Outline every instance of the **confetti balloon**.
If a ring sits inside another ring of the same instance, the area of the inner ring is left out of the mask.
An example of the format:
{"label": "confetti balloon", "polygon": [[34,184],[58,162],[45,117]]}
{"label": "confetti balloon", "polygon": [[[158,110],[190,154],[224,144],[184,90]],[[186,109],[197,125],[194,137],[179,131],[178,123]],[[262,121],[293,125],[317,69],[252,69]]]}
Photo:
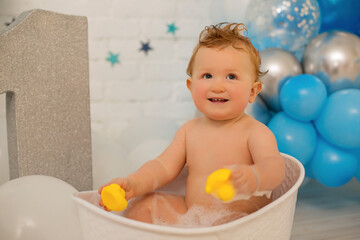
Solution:
{"label": "confetti balloon", "polygon": [[276,138],[278,145],[279,151],[293,156],[303,163],[304,165],[311,160],[311,158],[315,150],[317,138],[317,134],[315,129],[311,123],[307,122],[301,122],[294,119],[288,116],[284,112],[280,112],[273,117],[270,121],[268,125],[269,129],[273,132]]}
{"label": "confetti balloon", "polygon": [[329,31],[321,34],[314,38],[306,48],[303,58],[303,66],[306,73],[317,75],[326,85],[329,93],[346,88],[360,88],[360,38],[353,34],[340,31]]}
{"label": "confetti balloon", "polygon": [[325,103],[327,96],[326,88],[322,81],[316,77],[312,75],[306,74],[302,74],[293,77],[286,81],[281,90],[280,95],[280,101],[283,108],[286,113],[292,117],[298,120],[303,121],[311,121],[315,119],[319,114],[322,108]]}
{"label": "confetti balloon", "polygon": [[317,1],[313,0],[302,1],[298,0],[251,0],[247,8],[248,33],[256,47],[260,50],[271,47],[279,47],[297,54],[298,59],[301,55],[306,44],[314,37],[318,34],[321,22],[319,8]]}
{"label": "confetti balloon", "polygon": [[346,90],[341,90],[334,93],[329,96],[319,116],[315,121],[315,125],[321,135],[328,141],[340,147],[347,148],[360,148],[360,90],[356,89],[344,89]]}
{"label": "confetti balloon", "polygon": [[279,95],[282,85],[285,81],[291,77],[302,73],[302,68],[300,63],[294,55],[288,51],[278,48],[270,48],[260,52],[261,62],[261,71],[268,71],[266,75],[261,78],[263,85],[262,91],[260,92],[260,96],[264,99],[267,105],[273,110],[277,112],[282,110],[280,103]]}
{"label": "confetti balloon", "polygon": [[313,157],[311,161],[311,166],[312,172],[314,176],[318,181],[326,186],[333,187],[337,187],[345,184],[351,180],[355,176],[358,166],[358,162],[354,156],[345,150],[335,146],[321,138],[319,138],[315,152]]}

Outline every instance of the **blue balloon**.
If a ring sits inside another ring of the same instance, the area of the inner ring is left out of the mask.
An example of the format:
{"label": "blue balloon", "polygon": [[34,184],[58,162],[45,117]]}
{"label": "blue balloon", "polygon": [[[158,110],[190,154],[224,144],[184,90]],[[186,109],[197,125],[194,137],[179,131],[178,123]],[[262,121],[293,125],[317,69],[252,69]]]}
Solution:
{"label": "blue balloon", "polygon": [[329,96],[319,116],[315,121],[315,126],[323,137],[328,141],[340,147],[347,148],[360,148],[360,90],[356,89],[346,89],[335,92]]}
{"label": "blue balloon", "polygon": [[[358,166],[355,176],[358,181],[360,182],[360,166]],[[360,165],[360,164],[359,163],[359,165]]]}
{"label": "blue balloon", "polygon": [[318,141],[316,149],[313,157],[311,163],[312,172],[314,176],[318,181],[326,186],[333,187],[337,187],[345,184],[351,180],[355,175],[356,171],[358,167],[358,162],[354,156],[345,150],[335,146],[320,137]]}
{"label": "blue balloon", "polygon": [[325,32],[331,30],[344,30],[356,34],[360,36],[360,16],[359,12],[360,8],[360,0],[318,0],[318,2],[321,14],[321,25],[320,32]]}
{"label": "blue balloon", "polygon": [[279,150],[279,151],[290,155],[296,158],[300,161],[305,165],[311,158],[315,150],[317,139],[317,135],[316,131],[314,127],[311,123],[307,122],[301,122],[294,119],[288,116],[284,112],[280,112],[273,117],[270,121],[268,125],[269,129],[272,131],[276,138]]}
{"label": "blue balloon", "polygon": [[314,177],[311,166],[311,159],[308,163],[307,161],[307,164],[304,165],[305,171],[305,176],[309,178],[312,178],[313,180]]}
{"label": "blue balloon", "polygon": [[353,149],[347,149],[347,150],[350,154],[354,155],[354,156],[360,163],[360,148],[357,148]]}
{"label": "blue balloon", "polygon": [[357,170],[355,174],[356,179],[360,182],[360,148],[355,148],[357,149],[350,149],[346,151],[348,152],[354,156],[356,158],[358,162],[358,166]]}
{"label": "blue balloon", "polygon": [[298,120],[303,121],[311,121],[315,119],[319,114],[322,108],[326,101],[327,96],[327,92],[325,84],[321,80],[314,76],[309,74],[301,74],[291,78],[285,83],[281,89],[280,96],[280,102],[283,109],[288,115]]}
{"label": "blue balloon", "polygon": [[269,121],[271,118],[271,114],[263,99],[262,99],[259,95],[251,105],[251,115],[257,120],[261,122],[266,125]]}
{"label": "blue balloon", "polygon": [[[344,89],[355,88],[360,89],[360,70],[358,70],[359,74],[354,80],[344,77],[340,77],[332,81],[330,77],[326,72],[322,71],[318,71],[317,73],[312,73],[314,74],[324,83],[327,89],[328,94]],[[339,75],[339,72],[336,72],[337,75]],[[348,57],[347,60],[351,60]]]}

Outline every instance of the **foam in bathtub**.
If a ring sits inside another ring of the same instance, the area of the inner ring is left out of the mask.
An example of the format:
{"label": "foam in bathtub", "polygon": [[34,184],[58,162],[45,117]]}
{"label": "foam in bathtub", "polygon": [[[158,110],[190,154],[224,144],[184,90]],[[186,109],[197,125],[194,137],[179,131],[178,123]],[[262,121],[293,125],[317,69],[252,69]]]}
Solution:
{"label": "foam in bathtub", "polygon": [[77,207],[84,240],[136,240],[140,239],[159,240],[211,240],[220,239],[224,240],[237,239],[249,239],[266,240],[270,239],[285,240],[290,239],[294,216],[298,189],[303,181],[305,172],[301,163],[294,158],[282,153],[286,168],[286,175],[284,180],[280,186],[273,191],[272,196],[273,201],[264,207],[255,212],[230,222],[216,226],[208,227],[199,227],[191,228],[184,226],[164,226],[139,222],[124,217],[121,213],[109,212],[104,211],[98,204],[100,197],[97,191],[83,192],[76,193],[73,198]]}
{"label": "foam in bathtub", "polygon": [[238,219],[247,215],[247,213],[237,211],[225,210],[221,211],[208,209],[202,206],[195,205],[190,207],[186,213],[182,215],[178,214],[177,222],[173,223],[169,223],[169,221],[164,221],[161,219],[153,218],[153,223],[158,225],[174,227],[181,228],[198,228],[209,227],[218,225]]}
{"label": "foam in bathtub", "polygon": [[254,196],[259,196],[257,197],[265,196],[269,199],[271,196],[272,191],[257,191],[251,194],[252,195],[239,194],[235,195],[233,199],[230,202],[238,200],[247,200]]}

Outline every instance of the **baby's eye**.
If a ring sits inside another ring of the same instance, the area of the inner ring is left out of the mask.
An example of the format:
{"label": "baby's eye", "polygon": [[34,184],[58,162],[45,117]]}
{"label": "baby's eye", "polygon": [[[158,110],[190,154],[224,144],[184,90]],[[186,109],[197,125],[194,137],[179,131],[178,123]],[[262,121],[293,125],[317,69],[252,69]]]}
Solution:
{"label": "baby's eye", "polygon": [[232,74],[229,74],[227,77],[227,79],[232,80],[236,80],[237,79],[236,75]]}
{"label": "baby's eye", "polygon": [[206,79],[211,79],[212,77],[212,75],[207,73],[203,75],[203,78]]}

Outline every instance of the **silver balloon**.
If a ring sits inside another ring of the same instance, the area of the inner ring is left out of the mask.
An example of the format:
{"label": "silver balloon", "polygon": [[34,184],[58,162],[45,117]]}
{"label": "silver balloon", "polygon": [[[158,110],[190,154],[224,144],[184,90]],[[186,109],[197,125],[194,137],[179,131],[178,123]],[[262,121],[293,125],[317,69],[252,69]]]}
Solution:
{"label": "silver balloon", "polygon": [[263,83],[263,88],[260,95],[265,101],[268,106],[273,110],[278,112],[282,109],[280,104],[279,95],[282,85],[286,80],[292,76],[298,75],[302,73],[301,65],[297,58],[293,54],[288,51],[278,48],[269,48],[260,52],[261,62],[261,71],[265,71],[269,70],[267,74],[260,79]]}
{"label": "silver balloon", "polygon": [[341,31],[329,31],[321,34],[314,38],[306,48],[303,58],[303,66],[306,73],[317,75],[325,84],[329,93],[342,89],[349,88],[360,88],[360,38],[353,34]]}

